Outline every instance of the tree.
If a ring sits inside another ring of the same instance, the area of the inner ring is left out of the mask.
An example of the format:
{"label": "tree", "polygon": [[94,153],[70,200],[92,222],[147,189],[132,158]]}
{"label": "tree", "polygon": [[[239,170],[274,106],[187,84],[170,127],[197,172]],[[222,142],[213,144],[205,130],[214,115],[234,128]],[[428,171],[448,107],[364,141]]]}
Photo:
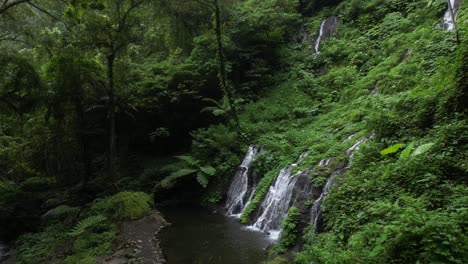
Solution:
{"label": "tree", "polygon": [[220,6],[218,0],[195,0],[195,1],[208,7],[213,11],[214,21],[214,29],[216,36],[217,57],[218,67],[218,76],[220,85],[222,90],[225,95],[230,106],[230,110],[235,122],[238,129],[240,129],[240,124],[238,116],[236,107],[234,103],[234,95],[232,87],[230,83],[228,82],[226,66],[226,60],[224,55],[222,38],[223,36],[221,25],[221,11]]}
{"label": "tree", "polygon": [[71,6],[67,13],[71,16],[83,21],[83,33],[86,37],[87,45],[97,47],[104,58],[107,75],[106,85],[108,120],[109,121],[108,132],[109,141],[107,159],[107,169],[109,177],[115,181],[117,148],[116,117],[116,90],[120,87],[116,87],[115,70],[115,65],[119,58],[130,45],[138,43],[141,39],[142,33],[138,31],[142,24],[140,20],[139,11],[147,2],[146,0],[121,0],[113,1],[110,0],[97,3],[90,1],[78,1]]}

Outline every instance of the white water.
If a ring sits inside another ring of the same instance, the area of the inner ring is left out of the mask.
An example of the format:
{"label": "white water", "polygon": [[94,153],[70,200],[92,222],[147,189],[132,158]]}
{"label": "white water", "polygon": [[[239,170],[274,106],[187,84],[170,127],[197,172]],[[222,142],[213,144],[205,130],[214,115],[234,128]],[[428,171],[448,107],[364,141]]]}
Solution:
{"label": "white water", "polygon": [[354,154],[355,151],[359,149],[359,148],[363,143],[367,141],[367,139],[366,138],[362,138],[357,141],[347,150],[346,149],[346,154],[350,159],[351,160],[353,158]]}
{"label": "white water", "polygon": [[237,170],[229,189],[226,204],[226,214],[235,217],[239,217],[246,206],[251,200],[253,196],[254,188],[251,189],[251,193],[246,203],[244,203],[246,195],[249,189],[249,186],[254,186],[253,180],[248,177],[252,174],[251,167],[252,164],[259,152],[259,148],[255,146],[249,146],[248,151],[242,163]]}
{"label": "white water", "polygon": [[317,55],[319,52],[319,46],[323,36],[323,30],[325,26],[327,20],[324,20],[321,24],[319,36],[316,40],[314,44],[314,50]]}
{"label": "white water", "polygon": [[322,23],[321,24],[318,38],[316,39],[313,47],[314,47],[315,54],[319,54],[320,53],[319,48],[320,44],[323,39],[331,37],[334,32],[335,32],[337,23],[338,23],[338,18],[336,17],[330,17],[325,19],[324,19]]}
{"label": "white water", "polygon": [[[331,175],[327,180],[326,184],[323,188],[322,192],[318,199],[314,201],[311,211],[312,215],[311,216],[311,220],[314,232],[315,231],[316,231],[318,227],[320,218],[321,216],[321,206],[324,198],[328,193],[329,192],[334,181],[334,175]],[[329,164],[325,165],[321,165],[323,160],[319,163],[319,166],[326,166]]]}
{"label": "white water", "polygon": [[450,9],[451,8],[448,8],[444,15],[444,19],[443,28],[445,30],[454,30],[455,27],[454,24],[458,15],[458,7],[456,4],[456,0],[450,0],[450,4],[453,10],[454,19],[455,21],[452,21],[452,15]]}
{"label": "white water", "polygon": [[269,190],[265,198],[259,208],[260,215],[252,226],[250,226],[251,229],[260,230],[264,232],[269,233],[269,237],[273,240],[278,239],[281,231],[281,225],[286,216],[290,208],[296,182],[301,172],[291,175],[291,170],[306,157],[308,153],[303,153],[296,164],[292,164],[282,169],[279,174],[273,186],[270,186]]}
{"label": "white water", "polygon": [[[344,173],[345,170],[349,169],[349,164],[345,169],[340,168],[336,169],[328,178],[325,185],[322,190],[322,192],[318,199],[314,201],[313,205],[311,209],[311,223],[314,231],[317,231],[322,215],[321,207],[324,199],[328,194],[335,180],[335,177]],[[346,154],[350,160],[354,157],[354,152],[359,149],[360,146],[367,141],[367,138],[361,138],[354,143],[351,147],[346,150]],[[328,166],[332,159],[324,159],[319,162],[318,166],[321,167]],[[345,143],[352,139],[356,134],[352,134],[342,142]],[[371,139],[373,136],[371,134]]]}

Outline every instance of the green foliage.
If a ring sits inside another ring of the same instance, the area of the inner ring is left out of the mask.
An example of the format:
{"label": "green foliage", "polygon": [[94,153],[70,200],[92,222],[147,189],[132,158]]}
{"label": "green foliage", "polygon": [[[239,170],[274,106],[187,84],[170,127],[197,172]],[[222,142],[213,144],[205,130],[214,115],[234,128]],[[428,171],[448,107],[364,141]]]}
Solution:
{"label": "green foliage", "polygon": [[411,154],[412,151],[414,147],[414,143],[409,143],[411,144],[408,144],[405,148],[400,154],[399,158],[402,159],[408,158]]}
{"label": "green foliage", "polygon": [[44,231],[32,234],[25,234],[18,238],[16,243],[19,259],[18,263],[24,264],[31,263],[35,263],[39,262],[46,263],[54,257],[54,253],[56,248],[62,245],[65,240],[67,236],[66,233],[67,231],[63,225],[58,224],[47,227]]}
{"label": "green foliage", "polygon": [[381,151],[380,150],[381,155],[386,155],[395,153],[405,146],[406,145],[402,143],[399,143],[395,144]]}
{"label": "green foliage", "polygon": [[68,234],[68,235],[73,236],[78,236],[85,232],[88,229],[96,225],[97,224],[107,220],[106,216],[100,215],[96,215],[94,216],[90,216],[80,221]]}
{"label": "green foliage", "polygon": [[123,221],[127,220],[136,220],[140,219],[149,213],[153,205],[153,201],[150,195],[142,192],[120,192],[113,196],[101,199],[97,199],[91,209],[91,213],[101,214],[110,219],[113,220]]}
{"label": "green foliage", "polygon": [[60,205],[46,212],[43,216],[45,218],[59,218],[64,216],[75,215],[78,213],[79,213],[80,209],[76,207],[72,207],[67,205]]}
{"label": "green foliage", "polygon": [[300,220],[301,215],[299,209],[293,206],[289,210],[286,218],[282,224],[282,229],[278,243],[274,249],[278,253],[284,253],[294,245],[296,241],[298,232],[297,225]]}
{"label": "green foliage", "polygon": [[428,143],[417,147],[411,155],[411,156],[415,156],[423,154],[430,150],[434,144],[435,143]]}
{"label": "green foliage", "polygon": [[177,156],[177,158],[184,162],[188,168],[183,168],[178,170],[174,172],[170,175],[162,180],[160,184],[164,188],[169,188],[173,187],[174,183],[178,178],[191,175],[195,175],[198,182],[202,187],[206,188],[209,181],[209,177],[216,175],[216,170],[214,167],[207,165],[202,165],[200,161],[191,156]]}
{"label": "green foliage", "polygon": [[254,196],[250,204],[247,205],[247,206],[242,213],[241,218],[240,216],[240,221],[245,224],[250,222],[251,218],[250,218],[257,207],[261,202],[266,194],[270,186],[274,181],[276,178],[278,172],[275,170],[273,170],[269,172],[260,180],[255,190]]}

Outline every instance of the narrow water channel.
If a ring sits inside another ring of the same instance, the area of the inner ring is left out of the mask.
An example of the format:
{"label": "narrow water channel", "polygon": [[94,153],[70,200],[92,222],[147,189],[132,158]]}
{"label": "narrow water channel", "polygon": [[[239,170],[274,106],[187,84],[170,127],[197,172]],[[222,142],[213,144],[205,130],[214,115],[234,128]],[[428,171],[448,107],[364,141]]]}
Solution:
{"label": "narrow water channel", "polygon": [[161,238],[163,250],[168,264],[259,264],[266,259],[266,253],[265,249],[271,242],[266,235],[260,232],[250,230],[240,224],[238,219],[227,217],[218,213],[212,213],[200,208],[159,208],[165,217],[172,225],[162,231]]}

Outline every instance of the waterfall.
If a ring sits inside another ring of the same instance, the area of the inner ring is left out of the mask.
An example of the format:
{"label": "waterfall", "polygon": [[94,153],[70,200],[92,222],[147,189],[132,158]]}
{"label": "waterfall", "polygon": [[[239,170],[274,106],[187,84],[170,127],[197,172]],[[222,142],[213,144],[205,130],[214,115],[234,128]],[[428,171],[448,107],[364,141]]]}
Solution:
{"label": "waterfall", "polygon": [[[319,222],[321,219],[322,214],[321,210],[321,206],[324,198],[328,193],[334,181],[334,179],[333,175],[328,178],[326,183],[323,189],[321,194],[317,200],[315,200],[311,209],[311,220],[314,232],[315,231],[316,231],[319,226]],[[321,160],[318,166],[322,167],[330,165],[328,164],[330,163],[325,161],[327,160]],[[331,159],[326,159],[329,160]]]}
{"label": "waterfall", "polygon": [[0,263],[6,256],[7,258],[9,254],[8,251],[8,246],[1,241],[0,242]]}
{"label": "waterfall", "polygon": [[[226,214],[232,216],[239,217],[246,206],[251,200],[253,196],[255,186],[255,182],[251,166],[259,152],[259,148],[255,146],[250,146],[245,157],[241,164],[238,168],[231,184],[227,196],[226,207]],[[245,201],[246,195],[249,190],[250,189],[251,193],[246,203]]]}
{"label": "waterfall", "polygon": [[[311,210],[311,223],[314,231],[317,232],[321,226],[322,216],[322,212],[321,207],[324,199],[328,194],[335,181],[336,176],[345,173],[349,168],[349,164],[348,166],[338,165],[330,175],[327,179],[326,183],[323,188],[321,194],[318,199],[314,201]],[[368,140],[367,138],[361,138],[354,143],[351,147],[346,150],[346,155],[352,160],[355,151],[359,149],[360,146]],[[329,165],[333,159],[324,159],[319,162],[318,167],[325,167]],[[345,143],[352,139],[356,134],[352,134],[342,142]],[[373,137],[371,134],[371,138]]]}
{"label": "waterfall", "polygon": [[315,54],[319,54],[320,53],[319,48],[321,41],[328,38],[332,37],[332,36],[336,31],[339,20],[337,16],[333,16],[326,18],[321,24],[319,34],[319,35],[315,41],[313,47]]}
{"label": "waterfall", "polygon": [[[461,4],[461,0],[450,0],[449,2],[452,8],[448,7],[448,8],[444,14],[444,22],[437,25],[437,26],[442,28],[445,30],[454,30],[455,26],[454,27],[454,23],[456,20],[458,15],[458,11]],[[454,18],[452,21],[452,18],[451,9],[453,10],[453,14]]]}
{"label": "waterfall", "polygon": [[281,229],[281,225],[287,214],[290,207],[299,201],[304,195],[305,192],[307,197],[308,195],[304,188],[304,184],[300,184],[301,186],[296,185],[299,179],[305,175],[308,180],[308,176],[301,171],[291,176],[292,169],[306,157],[308,153],[303,153],[296,164],[292,164],[282,169],[279,174],[273,186],[270,186],[269,190],[259,208],[258,216],[251,228],[263,231],[269,233],[271,239],[278,239]]}

